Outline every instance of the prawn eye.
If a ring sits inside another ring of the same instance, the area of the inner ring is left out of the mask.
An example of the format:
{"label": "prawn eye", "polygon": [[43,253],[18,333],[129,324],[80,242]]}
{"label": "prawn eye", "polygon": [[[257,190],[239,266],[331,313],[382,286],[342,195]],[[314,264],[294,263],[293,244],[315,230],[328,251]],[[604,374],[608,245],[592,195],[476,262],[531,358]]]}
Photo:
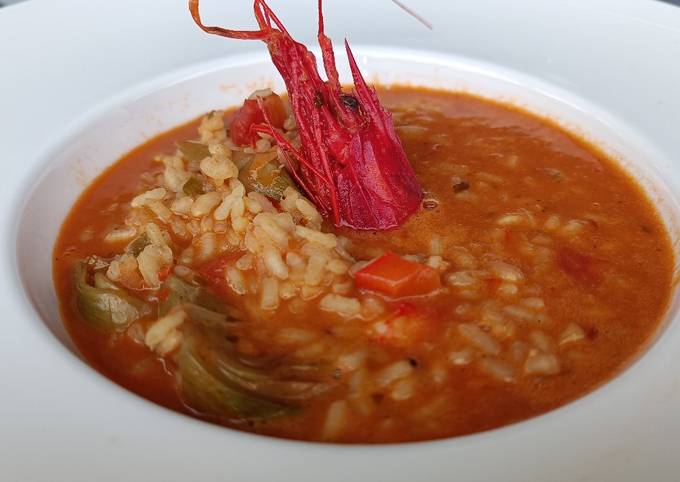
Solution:
{"label": "prawn eye", "polygon": [[350,94],[341,94],[340,97],[344,105],[349,108],[353,110],[357,110],[359,106],[359,102],[356,97]]}

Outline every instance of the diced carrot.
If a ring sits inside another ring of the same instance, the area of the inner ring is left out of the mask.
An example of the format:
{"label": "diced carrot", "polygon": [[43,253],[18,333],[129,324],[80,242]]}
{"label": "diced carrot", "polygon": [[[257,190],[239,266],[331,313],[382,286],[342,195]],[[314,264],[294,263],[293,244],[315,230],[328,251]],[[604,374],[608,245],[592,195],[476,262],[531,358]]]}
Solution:
{"label": "diced carrot", "polygon": [[[235,112],[232,118],[230,128],[230,135],[233,141],[238,145],[247,145],[253,143],[259,138],[256,132],[251,131],[251,126],[257,124],[265,122],[265,118],[256,99],[246,99],[242,107]],[[283,103],[278,95],[272,94],[262,99],[263,105],[272,126],[278,128],[282,127],[286,117],[286,112]]]}
{"label": "diced carrot", "polygon": [[380,292],[395,298],[428,294],[440,288],[441,284],[439,273],[433,268],[419,263],[408,261],[393,253],[387,253],[355,273],[355,285],[359,288]]}

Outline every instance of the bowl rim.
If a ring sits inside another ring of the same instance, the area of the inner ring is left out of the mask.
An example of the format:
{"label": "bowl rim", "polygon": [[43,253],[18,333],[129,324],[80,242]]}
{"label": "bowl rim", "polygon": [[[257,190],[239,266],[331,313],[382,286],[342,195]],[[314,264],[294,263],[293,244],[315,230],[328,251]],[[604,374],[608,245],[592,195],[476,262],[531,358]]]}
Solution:
{"label": "bowl rim", "polygon": [[[207,425],[220,431],[226,430],[240,437],[252,437],[257,440],[266,439],[276,443],[307,446],[320,446],[322,451],[329,448],[380,450],[384,447],[392,449],[419,445],[451,445],[466,444],[471,440],[483,440],[507,433],[511,435],[526,425],[528,431],[545,419],[588,409],[592,399],[594,403],[610,397],[609,387],[627,383],[638,375],[636,368],[661,341],[680,311],[677,273],[673,283],[671,298],[675,303],[667,307],[658,326],[647,342],[617,370],[612,377],[602,381],[578,397],[552,410],[498,427],[453,437],[392,443],[342,443],[288,439],[263,435],[222,426],[178,412],[155,403],[117,384],[91,366],[78,353],[77,347],[70,348],[60,341],[58,350],[71,366],[77,366],[78,373],[89,378],[93,375],[114,391],[142,402],[142,410],[163,410],[171,416],[180,416],[192,424]],[[19,261],[22,256],[22,246],[19,240],[20,227],[25,215],[27,205],[49,172],[46,167],[52,164],[56,156],[72,139],[80,137],[88,127],[107,116],[113,110],[134,103],[147,96],[228,69],[268,63],[268,56],[263,53],[242,53],[196,63],[146,80],[104,100],[60,128],[45,145],[18,192],[12,210],[19,213],[13,224],[11,234],[10,258],[14,274],[23,295],[24,309],[45,339],[54,341],[56,336],[43,320],[39,311],[26,295],[30,285],[21,272]],[[392,49],[381,46],[357,45],[352,47],[358,58],[408,60],[424,64],[458,68],[518,85],[528,78],[527,74],[470,58],[414,49]],[[532,77],[530,89],[552,98],[569,107],[578,109],[590,103],[574,94]],[[621,123],[593,105],[594,110],[588,112],[605,124]],[[533,114],[559,123],[559,119],[529,110],[525,105],[508,101],[509,105],[514,105]],[[680,252],[676,252],[676,273],[678,269]],[[313,53],[318,54],[318,48],[312,48]],[[468,92],[483,98],[483,94]],[[559,125],[573,134],[569,128]]]}
{"label": "bowl rim", "polygon": [[[593,414],[604,415],[601,419],[591,418],[591,426],[585,435],[576,434],[577,427],[560,427],[544,415],[513,425],[479,434],[437,441],[373,446],[368,451],[364,445],[350,446],[304,442],[285,444],[283,440],[237,432],[235,437],[221,427],[205,423],[191,430],[206,452],[200,456],[206,477],[218,478],[217,469],[227,464],[208,460],[220,454],[210,444],[221,447],[230,446],[244,454],[262,448],[263,454],[275,458],[257,465],[241,459],[236,465],[244,480],[261,473],[280,474],[279,470],[292,467],[283,458],[287,457],[296,462],[306,461],[311,453],[320,459],[296,474],[302,480],[313,480],[324,474],[328,480],[343,480],[341,471],[350,460],[353,470],[380,480],[388,472],[393,480],[412,480],[413,476],[432,475],[431,479],[446,480],[454,473],[471,480],[489,480],[491,473],[506,480],[525,480],[527,474],[552,474],[552,480],[639,480],[652,463],[659,479],[674,480],[676,455],[670,451],[649,442],[659,437],[678,442],[677,419],[674,415],[680,395],[668,366],[677,366],[680,356],[673,353],[673,348],[680,345],[680,333],[675,326],[654,343],[654,359],[643,357],[604,387],[590,394],[609,388],[612,396],[624,398],[629,406],[652,409],[643,419],[622,420],[623,413],[612,407],[612,415],[603,409],[599,400],[592,400],[589,407]],[[128,435],[143,433],[128,427],[112,428],[112,424],[98,419],[86,407],[78,415],[77,428],[61,423],[51,425],[54,437],[49,433],[42,435],[43,441],[21,437],[19,427],[35,431],[38,423],[47,421],[38,413],[30,414],[21,404],[25,391],[14,378],[10,385],[18,394],[10,392],[3,402],[12,416],[3,417],[9,428],[0,438],[9,447],[0,457],[7,465],[8,474],[17,474],[17,479],[50,480],[51,470],[72,475],[71,480],[86,480],[89,474],[99,474],[96,461],[68,468],[58,457],[68,460],[56,436],[67,437],[76,435],[73,445],[91,455],[114,446],[101,442],[93,429],[83,426],[87,421],[118,438],[117,453],[126,455],[135,467],[153,468],[134,452],[141,447]],[[3,206],[0,217],[3,248],[2,255],[9,268],[0,274],[0,286],[5,288],[3,297],[9,301],[6,309],[10,322],[0,329],[36,350],[46,350],[53,363],[73,374],[78,373],[76,366],[90,370],[78,359],[57,353],[52,344],[45,341],[54,336],[26,319],[33,317],[32,309],[21,288],[14,267],[15,239],[13,229],[17,205]],[[554,4],[556,15],[573,9],[588,10],[609,20],[614,24],[610,29],[621,35],[619,42],[625,39],[624,33],[635,23],[644,24],[647,32],[658,32],[659,37],[645,37],[641,47],[657,46],[660,51],[680,52],[680,15],[674,7],[645,0],[594,0],[586,6],[573,2]],[[676,154],[680,151],[680,140],[671,139],[667,132],[654,133],[641,128],[640,122],[631,122],[632,129],[654,143],[654,148],[675,172],[680,169]],[[171,437],[186,430],[187,424],[172,412],[172,417],[158,416],[155,420],[163,419],[167,427],[153,427],[161,439],[146,434],[144,441],[156,441],[160,449],[175,450]],[[0,25],[9,26],[9,20],[28,19],[29,13],[57,11],[46,1],[35,0],[0,11]],[[124,396],[117,397],[109,380],[91,378],[92,384],[99,393],[119,398],[117,407],[138,412],[130,419],[141,422],[139,415],[141,405],[123,389]],[[35,146],[19,147],[8,138],[11,154],[27,156],[22,166],[8,166],[8,176],[14,176],[22,182],[29,178],[25,168],[36,161]],[[641,386],[655,386],[654,393],[645,396],[635,393],[636,386],[621,379],[635,369],[641,375],[648,373],[653,380],[642,380]],[[35,445],[49,453],[44,470],[36,465],[21,465]],[[579,461],[579,467],[563,463],[550,455],[550,443],[560,443],[572,462]],[[102,461],[112,472],[100,476],[103,480],[118,480],[121,473],[134,474],[126,469]],[[6,363],[0,369],[0,374],[10,374],[9,368],[14,360],[10,356],[20,352],[13,346],[0,355]],[[680,120],[679,115],[654,106],[644,112],[657,112],[667,122]],[[545,429],[554,430],[553,437],[534,437],[534,423],[541,419]],[[657,85],[667,93],[679,93],[679,89],[650,77],[646,86]],[[38,107],[29,102],[34,98],[19,88],[6,90],[25,100],[34,112]],[[179,458],[168,463],[179,472],[162,478],[166,480],[183,480]],[[13,133],[10,116],[18,113],[11,110],[0,113],[0,126],[10,126],[9,132]],[[4,80],[0,78],[0,87],[13,82],[21,83],[22,76],[9,71]],[[531,443],[528,450],[540,460],[532,462],[516,445],[523,442]],[[592,84],[574,84],[573,90],[590,97]],[[386,472],[380,475],[364,456],[366,452],[381,457],[373,461]],[[472,468],[474,462],[485,462],[489,453],[500,455],[502,460]],[[527,0],[518,5],[518,10],[541,7],[539,0]],[[6,183],[2,198],[19,193],[17,186]],[[113,88],[117,92],[126,92],[131,77],[127,77]],[[612,114],[626,122],[635,120],[626,111],[617,110]],[[574,419],[564,410],[584,400],[586,396],[561,408],[567,422]],[[22,369],[27,370],[41,367],[33,360],[27,359]],[[66,407],[60,405],[53,409],[56,414],[73,415]],[[71,7],[86,6],[87,0],[66,0]],[[502,8],[501,0],[487,0],[487,5]],[[59,120],[78,122],[67,112]],[[661,72],[672,70],[678,74],[678,68],[665,65]],[[12,44],[10,52],[20,52],[22,47]],[[610,420],[617,417],[622,424],[617,428]],[[48,142],[41,141],[39,151],[43,153]],[[616,458],[613,454],[617,451],[622,454],[630,459]],[[641,52],[631,51],[630,56],[640,59]],[[157,62],[161,69],[166,69],[170,63]],[[151,461],[161,462],[152,454],[146,454]],[[543,18],[547,24],[555,24],[555,19]],[[651,369],[659,369],[662,374],[650,374]],[[464,6],[474,12],[482,7]],[[68,43],[55,36],[54,43]],[[122,0],[121,4],[132,5],[132,0]],[[507,62],[515,62],[518,57],[508,57]],[[523,72],[527,66],[521,64],[517,69]],[[61,137],[49,135],[50,142]],[[520,457],[517,462],[510,460],[512,456]],[[348,453],[352,454],[352,459],[343,458]],[[133,80],[130,85],[143,85]],[[424,446],[428,450],[412,450]],[[50,382],[43,375],[41,382]],[[107,89],[102,87],[99,92],[106,93]],[[669,105],[679,105],[671,99]],[[113,413],[111,419],[119,420]]]}

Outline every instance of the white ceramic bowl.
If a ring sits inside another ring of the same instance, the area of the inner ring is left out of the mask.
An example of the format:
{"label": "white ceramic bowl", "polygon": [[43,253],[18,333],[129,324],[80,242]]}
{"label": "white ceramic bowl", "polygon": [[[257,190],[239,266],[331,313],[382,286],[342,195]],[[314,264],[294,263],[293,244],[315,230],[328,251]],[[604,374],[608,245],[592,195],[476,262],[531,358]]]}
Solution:
{"label": "white ceramic bowl", "polygon": [[[0,278],[5,321],[0,331],[5,344],[0,361],[0,376],[5,386],[1,403],[0,462],[10,480],[215,480],[219,479],[376,480],[677,480],[674,449],[680,444],[680,388],[676,368],[680,359],[677,292],[660,336],[646,353],[622,374],[588,396],[539,418],[490,432],[443,441],[385,446],[337,446],[283,441],[227,430],[176,414],[130,394],[96,373],[79,359],[60,322],[51,277],[51,249],[63,217],[86,184],[123,153],[152,136],[211,109],[237,103],[254,88],[283,85],[259,45],[207,37],[192,26],[183,1],[162,2],[127,0],[112,3],[71,0],[53,3],[35,1],[0,11],[0,44],[10,52],[10,69],[0,77],[0,126],[4,147],[1,234],[6,264]],[[402,82],[464,90],[511,102],[550,117],[601,146],[637,175],[659,208],[678,248],[680,241],[680,138],[676,131],[680,116],[680,10],[648,1],[544,2],[535,1],[411,2],[436,28],[430,32],[386,2],[327,1],[326,17],[332,34],[339,31],[350,37],[365,76],[385,83]],[[315,25],[314,1],[272,2],[291,31],[310,44]],[[249,25],[249,2],[204,1],[208,20],[228,19],[230,25]]]}

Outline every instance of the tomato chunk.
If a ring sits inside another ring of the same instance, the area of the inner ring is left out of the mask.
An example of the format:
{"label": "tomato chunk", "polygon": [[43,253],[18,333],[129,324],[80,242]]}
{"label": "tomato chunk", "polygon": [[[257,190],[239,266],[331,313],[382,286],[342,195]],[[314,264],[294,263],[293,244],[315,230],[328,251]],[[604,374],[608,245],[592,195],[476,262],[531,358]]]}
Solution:
{"label": "tomato chunk", "polygon": [[414,356],[425,343],[439,339],[444,328],[442,317],[424,300],[419,300],[417,305],[412,304],[411,301],[401,302],[395,311],[390,314],[384,319],[373,324],[369,332],[369,338],[371,342],[381,346],[396,349],[407,350]]}
{"label": "tomato chunk", "polygon": [[384,346],[406,349],[417,345],[427,338],[429,333],[433,331],[433,321],[426,312],[425,310],[419,310],[409,304],[401,304],[395,312],[386,319],[374,326],[371,336],[372,341]]}
{"label": "tomato chunk", "polygon": [[287,116],[287,115],[282,99],[276,94],[271,94],[271,95],[263,99],[265,110],[273,127],[282,128]]}
{"label": "tomato chunk", "polygon": [[161,282],[165,281],[170,274],[171,270],[171,268],[166,266],[166,267],[160,269],[158,276]]}
{"label": "tomato chunk", "polygon": [[377,291],[396,298],[401,297],[423,295],[433,292],[441,287],[441,282],[439,274],[435,269],[419,263],[408,261],[393,253],[387,253],[360,270],[355,275],[355,283],[357,287]]}
{"label": "tomato chunk", "polygon": [[557,261],[562,270],[577,280],[584,284],[593,286],[601,283],[603,278],[602,272],[598,267],[594,258],[567,247],[564,247],[557,251]]}
{"label": "tomato chunk", "polygon": [[[246,145],[251,144],[259,138],[256,132],[251,131],[251,125],[265,123],[265,117],[258,104],[257,100],[253,99],[246,99],[241,107],[233,115],[230,127],[230,135],[233,141],[239,145]],[[286,118],[286,112],[281,98],[277,94],[272,94],[262,99],[263,105],[269,119],[273,127],[281,128]]]}
{"label": "tomato chunk", "polygon": [[209,287],[213,289],[215,293],[223,295],[230,293],[231,290],[226,278],[225,272],[228,264],[238,257],[239,253],[230,253],[223,256],[215,258],[205,263],[198,268],[197,272],[205,281]]}

